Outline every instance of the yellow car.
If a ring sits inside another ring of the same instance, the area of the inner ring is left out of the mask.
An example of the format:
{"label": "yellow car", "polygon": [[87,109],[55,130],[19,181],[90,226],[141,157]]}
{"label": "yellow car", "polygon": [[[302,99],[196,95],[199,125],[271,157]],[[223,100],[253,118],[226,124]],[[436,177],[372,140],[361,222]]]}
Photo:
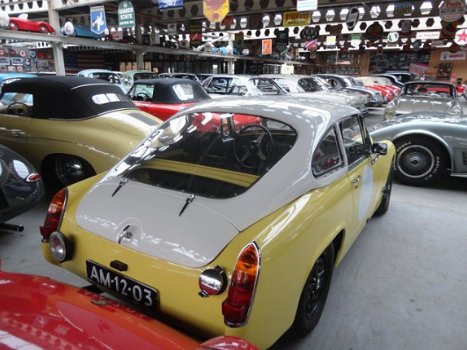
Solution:
{"label": "yellow car", "polygon": [[310,99],[270,97],[263,96],[208,100],[180,112],[166,122],[106,174],[91,178],[62,190],[53,198],[41,232],[43,253],[46,259],[87,279],[100,288],[137,304],[148,312],[168,315],[209,336],[222,335],[240,336],[262,348],[269,347],[292,326],[301,336],[310,332],[317,323],[324,306],[334,266],[338,265],[368,220],[375,214],[383,214],[388,210],[392,183],[394,148],[391,142],[372,143],[358,109],[315,101],[310,108]]}
{"label": "yellow car", "polygon": [[0,143],[9,147],[28,159],[43,175],[46,182],[52,183],[60,188],[101,172],[107,170],[127,154],[161,123],[158,119],[138,109],[122,92],[119,88],[98,80],[79,77],[48,76],[16,80],[3,86],[0,97]]}

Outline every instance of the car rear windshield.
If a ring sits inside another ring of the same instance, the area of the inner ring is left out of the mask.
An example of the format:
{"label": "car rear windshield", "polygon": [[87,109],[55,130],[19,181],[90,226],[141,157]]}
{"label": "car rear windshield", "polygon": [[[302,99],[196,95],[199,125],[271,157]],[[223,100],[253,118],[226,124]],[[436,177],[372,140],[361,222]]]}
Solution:
{"label": "car rear windshield", "polygon": [[205,112],[182,115],[165,123],[121,163],[117,166],[115,174],[136,181],[151,185],[212,198],[228,198],[236,196],[246,191],[265,174],[293,147],[297,136],[295,131],[287,124],[258,116],[250,115]]}

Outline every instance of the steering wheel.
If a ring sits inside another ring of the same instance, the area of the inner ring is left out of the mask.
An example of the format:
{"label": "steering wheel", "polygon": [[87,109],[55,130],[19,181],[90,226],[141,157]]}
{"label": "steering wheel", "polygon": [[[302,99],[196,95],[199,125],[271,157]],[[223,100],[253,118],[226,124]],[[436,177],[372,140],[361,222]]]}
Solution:
{"label": "steering wheel", "polygon": [[136,95],[136,99],[139,101],[149,101],[151,99],[149,95],[143,92],[141,92]]}
{"label": "steering wheel", "polygon": [[21,116],[30,116],[31,114],[31,107],[24,103],[20,102],[14,102],[9,105],[8,104],[7,111],[6,109],[7,114],[11,114]]}
{"label": "steering wheel", "polygon": [[264,162],[270,157],[272,151],[273,139],[271,134],[267,128],[261,125],[251,124],[241,129],[236,137],[234,145],[234,152],[236,160],[240,165],[246,168],[255,168],[259,163]]}

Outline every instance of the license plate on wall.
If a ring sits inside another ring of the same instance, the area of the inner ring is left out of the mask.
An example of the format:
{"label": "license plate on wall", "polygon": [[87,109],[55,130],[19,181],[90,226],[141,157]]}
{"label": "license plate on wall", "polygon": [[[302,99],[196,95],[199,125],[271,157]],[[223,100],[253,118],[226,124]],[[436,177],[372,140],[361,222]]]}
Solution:
{"label": "license plate on wall", "polygon": [[110,270],[94,262],[87,260],[86,263],[86,267],[88,280],[102,287],[123,297],[124,299],[129,300],[145,308],[158,309],[159,303],[158,292],[154,289],[132,279]]}

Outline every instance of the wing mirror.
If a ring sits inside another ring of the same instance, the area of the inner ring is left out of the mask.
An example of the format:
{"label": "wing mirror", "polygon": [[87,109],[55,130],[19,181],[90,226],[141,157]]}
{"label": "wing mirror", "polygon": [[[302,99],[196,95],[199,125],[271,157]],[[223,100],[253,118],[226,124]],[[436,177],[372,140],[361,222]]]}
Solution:
{"label": "wing mirror", "polygon": [[376,154],[385,155],[387,154],[388,148],[387,144],[383,143],[374,143],[372,146],[372,152]]}

